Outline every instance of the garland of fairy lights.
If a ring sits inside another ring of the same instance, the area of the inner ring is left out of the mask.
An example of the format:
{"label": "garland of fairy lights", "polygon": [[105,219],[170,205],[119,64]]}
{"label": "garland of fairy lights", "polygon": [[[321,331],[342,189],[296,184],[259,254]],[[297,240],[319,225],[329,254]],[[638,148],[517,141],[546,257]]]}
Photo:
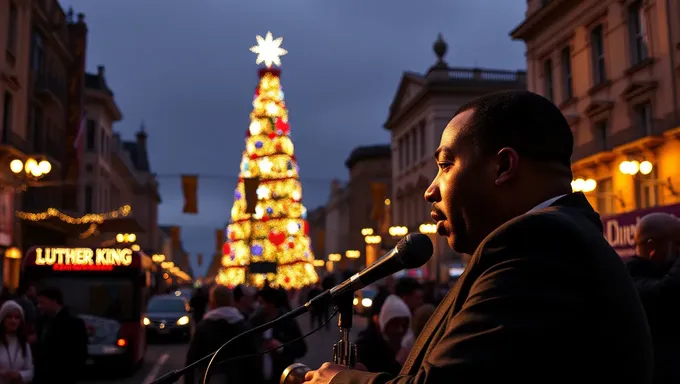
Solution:
{"label": "garland of fairy lights", "polygon": [[57,218],[66,223],[76,225],[89,224],[88,229],[80,234],[80,238],[84,239],[97,234],[99,226],[107,220],[119,218],[128,216],[131,212],[131,205],[124,205],[113,211],[105,213],[92,213],[86,214],[80,217],[73,217],[62,212],[54,208],[48,208],[45,212],[33,213],[17,211],[16,216],[21,219],[36,222],[47,220],[53,218]]}

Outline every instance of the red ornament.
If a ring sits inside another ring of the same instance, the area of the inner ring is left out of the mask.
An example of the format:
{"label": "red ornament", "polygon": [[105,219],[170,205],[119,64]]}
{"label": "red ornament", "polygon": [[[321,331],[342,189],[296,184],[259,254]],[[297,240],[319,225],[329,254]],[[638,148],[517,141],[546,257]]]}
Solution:
{"label": "red ornament", "polygon": [[227,242],[225,242],[222,249],[223,255],[229,255],[231,253],[231,249],[229,243]]}
{"label": "red ornament", "polygon": [[261,219],[262,222],[267,222],[269,219],[269,217],[267,216],[263,216]]}
{"label": "red ornament", "polygon": [[268,136],[270,139],[274,139],[277,136],[276,133],[272,132],[268,134]]}
{"label": "red ornament", "polygon": [[249,130],[250,129],[246,129],[245,133],[245,137],[247,138],[251,136],[251,134]]}
{"label": "red ornament", "polygon": [[288,243],[288,245],[289,249],[293,249],[295,247],[295,243],[291,241],[291,242]]}
{"label": "red ornament", "polygon": [[268,236],[269,239],[271,243],[278,247],[284,243],[286,239],[286,237],[284,233],[270,232]]}
{"label": "red ornament", "polygon": [[290,130],[290,125],[286,122],[285,122],[281,119],[277,119],[275,126],[277,130],[282,132],[282,134],[288,134]]}
{"label": "red ornament", "polygon": [[308,235],[310,230],[309,224],[307,220],[303,221],[303,230],[305,235]]}
{"label": "red ornament", "polygon": [[257,154],[253,154],[255,153],[252,154],[248,157],[252,160],[254,160],[258,158]]}
{"label": "red ornament", "polygon": [[275,148],[276,152],[283,152],[282,145],[280,143],[276,143]]}
{"label": "red ornament", "polygon": [[236,240],[236,234],[233,232],[231,232],[230,235],[231,240],[234,241]]}
{"label": "red ornament", "polygon": [[286,283],[289,283],[290,281],[290,277],[286,276],[284,279],[285,284]]}
{"label": "red ornament", "polygon": [[257,89],[256,87],[255,95],[256,97],[260,95],[260,91],[259,86]]}
{"label": "red ornament", "polygon": [[292,156],[291,154],[291,158],[293,161],[297,161],[296,155],[294,153]]}

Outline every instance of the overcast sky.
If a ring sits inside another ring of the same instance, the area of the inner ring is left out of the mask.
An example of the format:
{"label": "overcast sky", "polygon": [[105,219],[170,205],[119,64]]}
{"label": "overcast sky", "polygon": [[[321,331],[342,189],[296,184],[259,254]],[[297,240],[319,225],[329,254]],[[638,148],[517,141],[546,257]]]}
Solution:
{"label": "overcast sky", "polygon": [[[204,266],[193,270],[203,271],[215,246],[214,229],[222,227],[228,221],[257,79],[256,56],[248,50],[255,42],[255,36],[271,31],[275,37],[284,36],[283,47],[290,53],[282,58],[282,80],[303,187],[304,203],[310,210],[326,202],[331,178],[348,178],[344,162],[353,147],[389,142],[389,134],[382,127],[403,71],[425,72],[436,60],[431,47],[439,32],[450,45],[446,59],[451,66],[474,67],[515,70],[525,68],[524,45],[510,40],[507,33],[523,19],[526,1],[375,0],[61,0],[62,7],[85,13],[89,31],[87,61],[88,72],[96,72],[97,65],[105,65],[107,81],[123,114],[123,120],[113,127],[127,139],[133,139],[143,119],[146,124],[152,170],[158,174],[163,202],[159,209],[159,223],[181,225],[185,248],[193,255],[204,253]],[[179,175],[184,173],[206,175],[199,182],[199,215],[184,215]]]}

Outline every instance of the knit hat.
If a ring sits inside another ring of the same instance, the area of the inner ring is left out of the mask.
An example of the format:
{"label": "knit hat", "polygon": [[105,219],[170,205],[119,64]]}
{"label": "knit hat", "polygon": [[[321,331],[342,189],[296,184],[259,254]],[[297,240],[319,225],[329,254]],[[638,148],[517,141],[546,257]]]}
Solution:
{"label": "knit hat", "polygon": [[24,321],[24,313],[23,309],[16,301],[12,300],[6,300],[0,307],[0,321],[3,321],[9,312],[15,310],[19,312],[21,320]]}
{"label": "knit hat", "polygon": [[409,324],[411,320],[411,314],[409,308],[401,298],[395,295],[389,295],[385,301],[380,311],[379,317],[379,321],[380,331],[383,332],[385,328],[389,321],[395,318],[401,318],[405,317],[409,319]]}

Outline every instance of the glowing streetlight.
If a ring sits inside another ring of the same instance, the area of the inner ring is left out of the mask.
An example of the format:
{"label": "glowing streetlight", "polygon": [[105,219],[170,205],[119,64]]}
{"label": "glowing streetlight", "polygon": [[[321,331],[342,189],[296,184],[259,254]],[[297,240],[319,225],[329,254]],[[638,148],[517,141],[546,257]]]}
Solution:
{"label": "glowing streetlight", "polygon": [[419,228],[420,233],[425,234],[433,234],[437,232],[436,225],[436,224],[429,223],[425,223],[420,225]]}
{"label": "glowing streetlight", "polygon": [[394,226],[389,228],[388,232],[391,236],[395,237],[404,236],[408,233],[408,228],[405,226]]}
{"label": "glowing streetlight", "polygon": [[133,234],[126,234],[120,233],[116,235],[116,241],[120,243],[132,243],[136,241],[136,235],[132,233]]}
{"label": "glowing streetlight", "polygon": [[10,162],[9,167],[12,173],[20,177],[23,174],[28,177],[37,179],[50,173],[52,169],[52,166],[50,162],[46,160],[41,160],[39,161],[33,157],[29,157],[25,162],[19,159],[15,159]]}
{"label": "glowing streetlight", "polygon": [[347,250],[345,254],[346,257],[351,259],[355,259],[360,257],[360,251],[356,250]]}
{"label": "glowing streetlight", "polygon": [[593,179],[587,179],[579,178],[571,182],[572,190],[575,192],[583,192],[587,193],[595,190],[597,186],[597,182]]}

